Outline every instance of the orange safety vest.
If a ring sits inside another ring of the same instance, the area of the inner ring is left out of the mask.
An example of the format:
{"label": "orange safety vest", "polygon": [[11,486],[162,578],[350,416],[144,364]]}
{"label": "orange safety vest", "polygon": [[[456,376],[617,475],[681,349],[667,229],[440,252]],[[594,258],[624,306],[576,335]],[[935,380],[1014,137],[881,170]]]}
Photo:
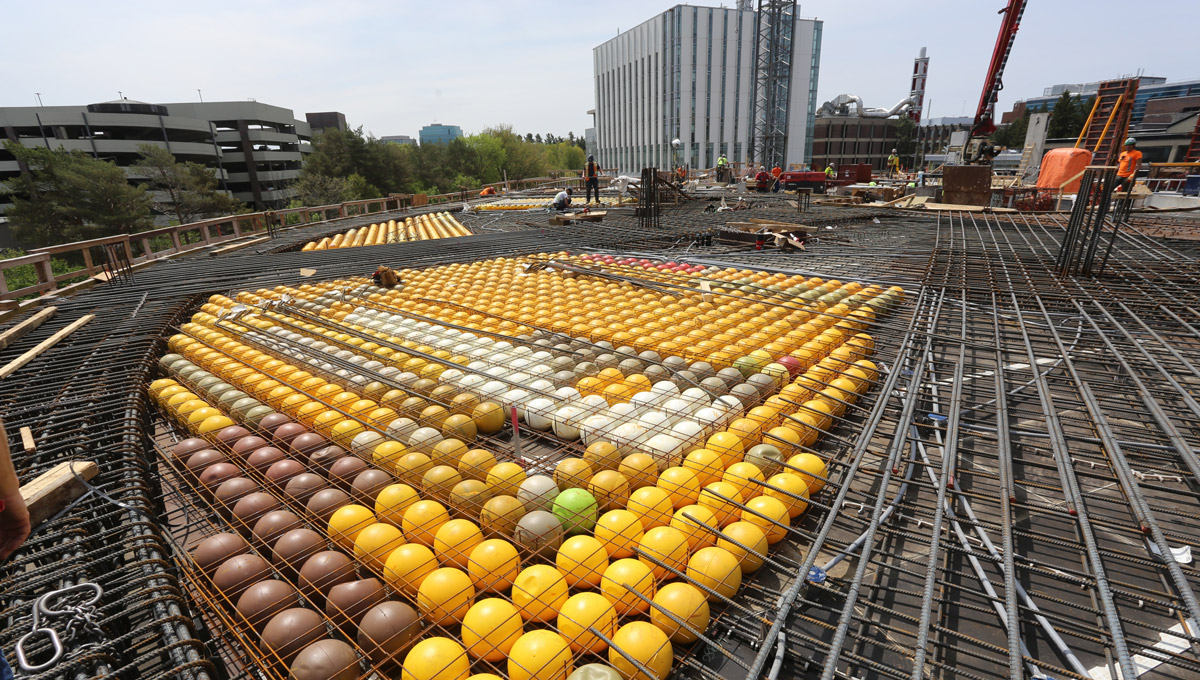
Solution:
{"label": "orange safety vest", "polygon": [[1133,177],[1139,168],[1143,154],[1136,149],[1132,151],[1122,151],[1119,157],[1118,172],[1118,177],[1128,178]]}
{"label": "orange safety vest", "polygon": [[593,162],[591,162],[586,165],[585,174],[586,179],[593,179],[597,178],[597,165]]}
{"label": "orange safety vest", "polygon": [[782,173],[782,169],[777,166],[771,170],[771,174],[773,178],[778,179]]}
{"label": "orange safety vest", "polygon": [[493,195],[497,192],[494,187],[487,187],[480,192],[480,196],[488,196]]}

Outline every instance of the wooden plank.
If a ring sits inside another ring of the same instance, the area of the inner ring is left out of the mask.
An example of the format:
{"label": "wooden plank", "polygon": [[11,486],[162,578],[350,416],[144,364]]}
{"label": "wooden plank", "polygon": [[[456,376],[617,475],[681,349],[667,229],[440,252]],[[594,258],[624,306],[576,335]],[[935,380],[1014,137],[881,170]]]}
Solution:
{"label": "wooden plank", "polygon": [[0,380],[14,373],[52,347],[75,331],[95,318],[94,315],[89,314],[82,317],[54,334],[0,369]]}
{"label": "wooden plank", "polygon": [[36,444],[31,429],[27,426],[22,426],[19,431],[21,437],[23,449],[28,453],[32,453],[36,452]]}
{"label": "wooden plank", "polygon": [[40,311],[0,334],[0,350],[4,349],[55,315],[57,311],[57,307],[51,306]]}
{"label": "wooden plank", "polygon": [[959,204],[939,203],[927,202],[924,205],[927,210],[941,210],[969,212],[1018,212],[1016,209],[1009,208]]}
{"label": "wooden plank", "polygon": [[49,470],[28,483],[21,486],[20,491],[30,514],[30,526],[34,528],[57,513],[84,494],[89,489],[86,483],[98,475],[98,465],[93,461],[64,461]]}
{"label": "wooden plank", "polygon": [[270,236],[263,236],[240,243],[231,244],[215,249],[209,253],[212,256],[217,256],[245,248],[270,240]]}

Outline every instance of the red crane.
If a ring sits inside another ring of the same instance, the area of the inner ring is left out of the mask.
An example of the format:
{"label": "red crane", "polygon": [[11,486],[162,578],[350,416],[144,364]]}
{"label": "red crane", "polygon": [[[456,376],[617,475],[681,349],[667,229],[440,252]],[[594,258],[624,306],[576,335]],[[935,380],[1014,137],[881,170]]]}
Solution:
{"label": "red crane", "polygon": [[992,56],[984,87],[977,107],[971,132],[971,138],[986,137],[997,129],[994,121],[995,107],[999,92],[1003,87],[1002,77],[1026,4],[1026,0],[1009,0],[1007,7],[999,11],[1004,17]]}

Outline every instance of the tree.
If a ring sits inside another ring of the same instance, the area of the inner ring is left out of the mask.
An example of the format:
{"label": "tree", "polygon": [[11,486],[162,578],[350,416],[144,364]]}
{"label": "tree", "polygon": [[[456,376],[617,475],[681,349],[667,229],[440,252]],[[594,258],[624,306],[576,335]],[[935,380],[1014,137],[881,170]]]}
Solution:
{"label": "tree", "polygon": [[543,143],[543,139],[541,134],[540,133],[535,136],[535,141],[538,145]]}
{"label": "tree", "polygon": [[143,144],[138,147],[141,158],[131,169],[133,175],[148,178],[147,188],[152,192],[152,210],[158,214],[171,216],[180,224],[195,222],[205,218],[232,214],[246,210],[245,206],[228,194],[217,190],[217,179],[212,171],[203,165],[192,162],[178,162],[174,155],[165,148],[150,144]]}
{"label": "tree", "polygon": [[26,245],[38,247],[133,232],[152,226],[150,198],[144,188],[129,183],[123,170],[113,163],[96,159],[81,152],[62,149],[29,148],[5,141],[5,147],[19,163],[24,162],[30,170],[0,185],[0,193],[12,194],[12,205],[6,213],[15,239]]}
{"label": "tree", "polygon": [[1023,148],[1032,112],[1027,107],[1022,117],[1015,121],[997,129],[990,138],[993,145],[1009,148]]}
{"label": "tree", "polygon": [[297,204],[291,207],[331,205],[344,202],[348,193],[345,179],[311,172],[304,172],[294,186],[297,192],[294,201]]}
{"label": "tree", "polygon": [[1095,99],[1089,99],[1085,104],[1079,96],[1071,97],[1069,92],[1064,92],[1051,112],[1047,127],[1047,137],[1053,139],[1077,137],[1082,130]]}

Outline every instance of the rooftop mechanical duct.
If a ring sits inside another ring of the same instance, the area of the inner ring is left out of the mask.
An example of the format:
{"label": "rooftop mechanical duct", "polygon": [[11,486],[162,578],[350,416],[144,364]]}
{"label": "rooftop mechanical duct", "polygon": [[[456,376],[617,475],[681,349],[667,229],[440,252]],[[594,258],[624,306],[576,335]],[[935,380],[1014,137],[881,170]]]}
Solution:
{"label": "rooftop mechanical duct", "polygon": [[[875,118],[886,118],[903,113],[915,106],[917,102],[910,96],[900,101],[890,109],[872,108],[864,107],[861,98],[852,94],[842,94],[829,101],[824,103],[819,110],[819,115],[824,117],[853,115],[858,117]],[[850,113],[850,104],[854,106],[854,114]]]}

